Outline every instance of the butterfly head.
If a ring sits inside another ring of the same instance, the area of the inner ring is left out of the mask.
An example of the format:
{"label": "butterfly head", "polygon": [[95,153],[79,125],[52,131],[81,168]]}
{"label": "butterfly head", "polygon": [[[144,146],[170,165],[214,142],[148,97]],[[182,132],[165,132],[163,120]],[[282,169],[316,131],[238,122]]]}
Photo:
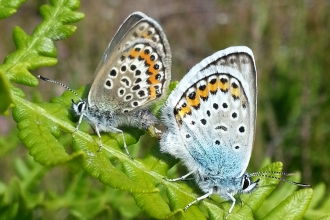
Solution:
{"label": "butterfly head", "polygon": [[67,86],[62,83],[56,81],[39,75],[38,78],[40,78],[42,80],[56,84],[57,84],[65,88],[70,91],[76,96],[80,99],[79,100],[76,104],[72,99],[72,108],[75,114],[79,116],[83,114],[87,111],[88,105],[87,101],[80,98],[80,97],[77,93]]}
{"label": "butterfly head", "polygon": [[257,188],[260,179],[253,181],[248,173],[244,173],[241,177],[235,178],[225,178],[222,176],[218,174],[219,175],[206,175],[203,177],[200,175],[197,176],[197,182],[201,189],[206,192],[210,192],[210,189],[215,194],[217,194],[224,198],[228,200],[231,200],[231,196],[233,196],[238,193],[239,194],[244,194],[249,193],[253,191]]}
{"label": "butterfly head", "polygon": [[241,189],[239,191],[240,195],[241,194],[249,193],[256,189],[256,187],[257,187],[260,180],[261,179],[257,179],[257,180],[253,182],[251,178],[248,174],[244,174],[241,179]]}
{"label": "butterfly head", "polygon": [[76,104],[73,99],[72,102],[72,108],[74,113],[78,116],[82,115],[83,114],[87,111],[88,105],[87,101],[86,100],[82,100],[80,99]]}

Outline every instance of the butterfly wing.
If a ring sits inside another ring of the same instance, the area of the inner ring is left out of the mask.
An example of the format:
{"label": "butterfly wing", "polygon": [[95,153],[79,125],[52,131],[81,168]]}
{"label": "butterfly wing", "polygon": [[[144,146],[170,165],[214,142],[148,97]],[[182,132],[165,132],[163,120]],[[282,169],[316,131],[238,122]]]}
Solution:
{"label": "butterfly wing", "polygon": [[96,106],[100,109],[105,109],[116,113],[133,111],[132,110],[149,104],[154,100],[163,96],[170,80],[171,54],[169,43],[160,25],[154,20],[139,12],[130,15],[121,26],[110,43],[96,71],[94,80],[89,91],[88,100],[90,106]]}
{"label": "butterfly wing", "polygon": [[248,165],[251,154],[255,131],[256,117],[256,96],[257,92],[255,63],[252,52],[248,47],[231,47],[224,50],[220,51],[205,59],[191,69],[188,73],[180,82],[177,87],[170,95],[162,109],[162,118],[168,129],[161,139],[161,147],[162,151],[167,152],[183,160],[189,170],[201,169],[211,175],[219,175],[224,178],[229,177],[239,177],[244,173]]}

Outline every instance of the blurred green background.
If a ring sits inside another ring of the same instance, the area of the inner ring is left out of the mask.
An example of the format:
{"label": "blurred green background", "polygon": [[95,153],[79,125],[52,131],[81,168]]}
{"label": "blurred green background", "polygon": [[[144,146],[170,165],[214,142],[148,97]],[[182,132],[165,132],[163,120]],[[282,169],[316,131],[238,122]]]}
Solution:
{"label": "blurred green background", "polygon": [[[213,53],[230,46],[246,45],[251,48],[255,56],[258,74],[258,114],[254,148],[248,171],[257,171],[265,158],[283,162],[285,171],[289,172],[300,171],[302,176],[301,182],[316,185],[322,182],[330,186],[330,74],[330,1],[323,0],[293,1],[237,0],[233,1],[223,0],[184,0],[180,1],[170,0],[125,0],[91,1],[83,0],[79,10],[85,14],[85,19],[78,23],[76,33],[67,40],[56,42],[59,62],[56,66],[38,69],[32,72],[64,83],[75,89],[92,81],[94,72],[108,44],[119,26],[129,14],[135,11],[141,11],[159,22],[165,31],[171,46],[173,63],[172,72],[172,80],[180,80],[192,66]],[[27,152],[16,136],[16,125],[11,117],[0,116],[0,181],[7,184],[13,179],[18,158],[25,158]],[[13,16],[0,21],[1,36],[0,41],[0,61],[15,49],[12,37],[13,28],[20,25],[29,35],[41,19],[38,10],[41,5],[48,4],[48,1],[26,1]],[[63,191],[73,174],[63,168],[52,168],[42,182],[40,187],[51,189],[57,192]],[[20,87],[28,93],[27,99],[47,101],[56,95],[60,95],[64,91],[62,87],[41,83],[39,87],[33,88]],[[93,186],[103,188],[99,182],[90,178]],[[330,187],[326,187],[326,195],[330,194]],[[27,163],[34,163],[29,158]],[[53,182],[54,177],[58,183]]]}

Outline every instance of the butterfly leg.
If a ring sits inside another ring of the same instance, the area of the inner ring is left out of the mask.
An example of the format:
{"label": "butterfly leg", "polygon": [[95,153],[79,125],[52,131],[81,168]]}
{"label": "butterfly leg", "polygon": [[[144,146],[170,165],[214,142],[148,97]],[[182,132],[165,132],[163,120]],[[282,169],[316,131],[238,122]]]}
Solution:
{"label": "butterfly leg", "polygon": [[124,135],[123,131],[114,127],[111,127],[112,131],[114,132],[121,133],[122,135],[123,142],[125,150],[128,156],[133,160],[135,159],[130,155],[130,154],[128,150],[124,136]]}
{"label": "butterfly leg", "polygon": [[98,152],[100,152],[101,151],[103,146],[102,143],[101,136],[99,130],[99,128],[95,125],[94,129],[96,134],[98,135],[99,143],[99,147]]}
{"label": "butterfly leg", "polygon": [[227,214],[225,219],[227,219],[230,214],[232,211],[235,205],[236,201],[236,200],[231,194],[227,193],[228,197],[230,197],[230,198],[233,202]]}
{"label": "butterfly leg", "polygon": [[213,190],[210,190],[208,193],[200,197],[199,197],[192,202],[187,205],[184,209],[185,212],[189,207],[198,202],[206,198],[211,196],[213,194]]}
{"label": "butterfly leg", "polygon": [[183,176],[178,178],[172,179],[165,178],[165,180],[172,182],[184,180],[187,180],[185,179],[196,171],[197,170],[194,170],[192,171],[187,174]]}
{"label": "butterfly leg", "polygon": [[72,132],[74,133],[78,130],[80,125],[82,122],[82,121],[84,114],[81,114],[79,118],[79,120],[74,131]]}

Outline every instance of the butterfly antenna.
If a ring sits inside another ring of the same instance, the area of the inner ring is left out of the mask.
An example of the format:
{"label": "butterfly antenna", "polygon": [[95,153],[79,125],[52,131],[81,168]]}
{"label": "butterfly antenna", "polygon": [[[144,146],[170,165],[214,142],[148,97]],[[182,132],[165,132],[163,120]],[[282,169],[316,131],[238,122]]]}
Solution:
{"label": "butterfly antenna", "polygon": [[269,178],[276,179],[282,181],[287,182],[294,185],[305,187],[311,187],[311,185],[307,184],[300,183],[289,180],[282,177],[271,176],[270,174],[279,174],[283,176],[292,176],[296,174],[294,173],[277,172],[273,172],[272,171],[268,172],[258,172],[250,174],[250,176],[256,176]]}
{"label": "butterfly antenna", "polygon": [[42,80],[47,81],[45,82],[50,82],[61,86],[65,88],[70,91],[79,98],[80,101],[82,101],[82,100],[78,94],[73,90],[67,86],[60,82],[50,79],[47,78],[40,75],[36,76]]}

